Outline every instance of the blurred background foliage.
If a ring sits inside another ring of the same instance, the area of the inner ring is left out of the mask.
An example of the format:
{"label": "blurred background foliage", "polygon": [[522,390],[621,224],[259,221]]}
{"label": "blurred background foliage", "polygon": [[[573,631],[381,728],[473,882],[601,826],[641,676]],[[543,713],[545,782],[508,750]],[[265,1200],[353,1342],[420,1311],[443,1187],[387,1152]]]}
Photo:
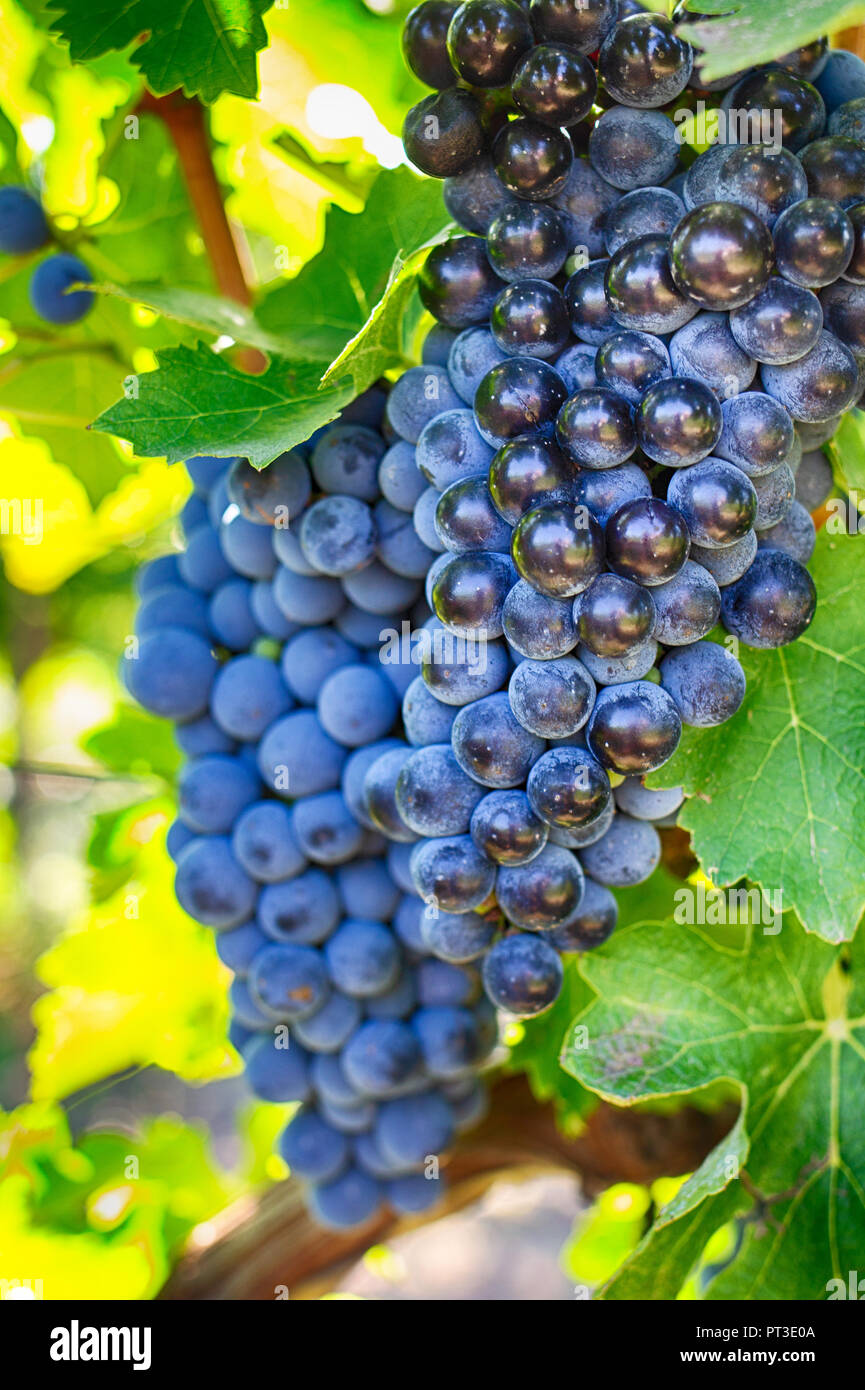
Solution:
{"label": "blurred background foliage", "polygon": [[[158,1291],[183,1245],[226,1204],[286,1173],[271,1149],[286,1108],[249,1103],[226,1032],[228,971],[218,962],[211,935],[179,910],[164,845],[178,755],[169,727],[129,706],[118,683],[118,657],[133,624],[133,575],[143,559],[181,545],[175,518],[191,490],[183,468],[136,457],[124,443],[85,427],[117,398],[125,377],[152,369],[155,350],[201,337],[187,326],[120,298],[100,296],[90,317],[66,331],[50,332],[29,307],[26,291],[34,256],[0,263],[0,498],[44,501],[44,534],[40,544],[0,533],[0,1280],[42,1279],[45,1297],[148,1298]],[[410,0],[278,0],[265,14],[257,100],[225,93],[208,108],[213,157],[249,284],[266,291],[291,278],[320,249],[327,207],[359,212],[379,169],[400,165],[402,115],[422,91],[401,62],[399,33]],[[67,45],[48,32],[60,6],[37,0],[0,0],[0,183],[25,182],[39,190],[61,244],[75,248],[103,282],[159,281],[214,292],[216,287],[169,132],[159,117],[141,106],[145,83],[129,49],[72,64]],[[639,1242],[652,1212],[675,1188],[614,1187],[587,1213],[564,1253],[563,1273],[581,1289],[599,1284]],[[557,1066],[561,1033],[585,999],[587,987],[573,971],[570,994],[544,1021],[511,1030],[512,1065],[526,1069],[539,1099],[555,1099],[564,1124],[580,1126],[588,1095]],[[659,874],[647,894],[623,905],[624,920],[666,915],[675,881]],[[735,1235],[725,1227],[704,1259],[721,1259]]]}

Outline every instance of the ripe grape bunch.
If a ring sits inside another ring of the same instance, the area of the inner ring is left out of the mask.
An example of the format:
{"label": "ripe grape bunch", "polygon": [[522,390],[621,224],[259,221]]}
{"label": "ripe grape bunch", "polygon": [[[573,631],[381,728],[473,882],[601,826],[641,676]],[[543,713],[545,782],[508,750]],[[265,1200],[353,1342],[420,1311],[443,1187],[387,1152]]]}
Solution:
{"label": "ripe grape bunch", "polygon": [[[494,895],[507,926],[483,957],[488,997],[500,1008],[525,1017],[549,1007],[561,988],[561,953],[597,946],[616,926],[615,888],[642,883],[660,861],[659,826],[675,822],[683,789],[650,790],[643,780],[672,758],[685,725],[708,729],[730,719],[741,706],[747,684],[736,646],[773,649],[798,639],[813,619],[817,592],[806,566],[816,541],[810,512],[831,488],[821,447],[865,390],[865,63],[818,40],[768,66],[704,85],[699,54],[683,36],[695,16],[680,6],[671,20],[615,0],[427,0],[408,15],[403,41],[407,65],[434,91],[408,113],[403,131],[406,154],[422,173],[443,179],[444,204],[462,232],[434,247],[419,275],[420,299],[437,322],[426,341],[423,366],[406,371],[390,393],[386,416],[429,484],[413,510],[418,536],[438,554],[427,579],[432,650],[403,710],[407,729],[436,724],[430,743],[387,772],[402,822],[422,838],[411,853],[416,890],[446,914],[441,940],[471,939],[475,913]],[[698,99],[722,108],[724,140],[698,155],[679,140],[674,113]],[[757,144],[746,114],[768,112],[781,127],[775,145]],[[735,642],[709,639],[719,619]]]}
{"label": "ripe grape bunch", "polygon": [[[218,955],[233,972],[231,1034],[253,1093],[268,1101],[301,1103],[279,1144],[293,1174],[308,1181],[311,1210],[322,1224],[347,1228],[372,1218],[386,1203],[400,1214],[424,1210],[442,1194],[445,1180],[428,1163],[485,1112],[485,1092],[475,1073],[496,1042],[496,1021],[468,952],[437,958],[427,940],[426,906],[414,890],[408,867],[409,843],[387,843],[370,814],[369,767],[410,749],[398,734],[400,701],[418,668],[380,660],[382,629],[427,616],[415,607],[432,554],[416,537],[410,511],[425,483],[400,440],[389,447],[381,432],[385,391],[377,386],[355,401],[339,421],[258,473],[245,459],[194,458],[186,464],[195,488],[180,517],[186,548],[148,563],[139,573],[136,639],[124,660],[124,682],[142,706],[176,723],[176,739],[187,760],[180,777],[178,817],[168,834],[179,902],[192,917],[215,930]],[[475,916],[478,953],[494,933]]]}

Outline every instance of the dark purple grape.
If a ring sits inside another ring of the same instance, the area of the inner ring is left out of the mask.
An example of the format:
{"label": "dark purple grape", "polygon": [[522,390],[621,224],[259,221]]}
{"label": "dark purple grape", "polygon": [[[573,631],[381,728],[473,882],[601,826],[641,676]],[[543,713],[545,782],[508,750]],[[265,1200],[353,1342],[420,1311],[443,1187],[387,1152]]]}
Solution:
{"label": "dark purple grape", "polygon": [[548,824],[569,829],[585,826],[596,820],[608,806],[612,795],[608,776],[596,759],[582,748],[562,746],[547,751],[540,756],[529,773],[526,789],[532,809]]}
{"label": "dark purple grape", "polygon": [[[412,456],[412,463],[418,484],[412,507],[423,489],[424,479],[435,488],[442,491],[450,485],[487,469],[492,456],[490,448],[480,436],[475,425],[472,411],[468,409],[451,409],[442,411],[424,426]],[[382,470],[380,466],[379,476],[381,481]]]}
{"label": "dark purple grape", "polygon": [[686,209],[681,198],[669,188],[650,186],[638,188],[624,195],[608,213],[604,224],[604,239],[607,253],[611,256],[627,243],[648,235],[661,235],[667,237],[685,214]]}
{"label": "dark purple grape", "polygon": [[562,987],[563,969],[558,953],[542,939],[518,932],[497,942],[487,954],[483,964],[483,980],[486,993],[496,1007],[522,1018],[536,1017],[550,1007],[558,997]]}
{"label": "dark purple grape", "polygon": [[516,667],[509,683],[508,691],[511,708],[519,723],[540,738],[554,739],[571,737],[584,725],[591,711],[596,694],[596,686],[585,666],[573,657],[565,656],[551,660],[524,660]]}
{"label": "dark purple grape", "polygon": [[583,54],[590,54],[595,52],[617,21],[617,0],[581,0],[579,4],[571,0],[531,0],[529,11],[534,31],[541,41],[555,41],[570,45]]}
{"label": "dark purple grape", "polygon": [[664,378],[646,391],[636,411],[635,420],[638,443],[648,457],[664,466],[676,468],[693,464],[709,455],[721,436],[723,421],[720,403],[708,386],[699,381],[682,377]]}
{"label": "dark purple grape", "polygon": [[487,320],[495,300],[502,288],[502,282],[492,269],[487,258],[485,241],[482,237],[462,236],[451,239],[432,249],[418,277],[418,287],[422,303],[436,319],[452,328],[464,329]]}
{"label": "dark purple grape", "polygon": [[865,147],[860,142],[839,136],[816,140],[802,150],[800,156],[807,178],[810,197],[831,200],[846,208],[861,201],[865,187]]}
{"label": "dark purple grape", "polygon": [[695,727],[713,727],[725,722],[737,712],[743,701],[746,689],[746,678],[740,663],[727,648],[713,642],[703,640],[669,651],[659,665],[662,687],[673,699],[685,724]]}
{"label": "dark purple grape", "polygon": [[436,506],[435,527],[438,538],[445,548],[456,553],[487,551],[507,553],[510,549],[511,529],[494,507],[485,474],[481,473],[461,480],[450,485],[441,495]]}
{"label": "dark purple grape", "polygon": [[586,389],[597,384],[595,365],[597,352],[593,345],[578,342],[565,350],[556,360],[554,365],[565,382],[569,395],[580,389]]}
{"label": "dark purple grape", "polygon": [[766,69],[758,68],[725,93],[722,103],[724,112],[734,111],[739,113],[770,112],[774,121],[780,113],[783,146],[795,153],[819,137],[824,129],[826,117],[825,105],[819,91],[809,82],[780,68]]}
{"label": "dark purple grape", "polygon": [[729,330],[739,347],[754,360],[767,364],[792,362],[803,356],[815,346],[823,325],[823,313],[819,300],[812,292],[779,276],[773,276],[765,287],[747,303],[729,314]]}
{"label": "dark purple grape", "polygon": [[523,53],[532,46],[534,39],[531,25],[521,6],[513,0],[472,0],[461,5],[452,19],[447,36],[447,45],[452,65],[461,78],[471,85],[486,88],[500,87],[510,80],[515,64]]}
{"label": "dark purple grape", "polygon": [[608,389],[596,387],[579,391],[572,395],[559,412],[556,427],[557,438],[564,451],[579,464],[591,469],[606,469],[622,463],[634,452],[636,442],[629,404],[625,398]]}
{"label": "dark purple grape", "polygon": [[740,204],[750,209],[771,228],[783,211],[806,197],[808,192],[807,179],[801,164],[794,154],[784,148],[772,149],[762,145],[749,145],[734,149],[721,166],[718,178],[718,195],[720,199]]}
{"label": "dark purple grape", "polygon": [[626,656],[619,658],[599,658],[584,647],[577,648],[577,656],[599,685],[610,686],[636,681],[648,675],[656,661],[658,647],[654,638],[649,638],[641,645],[632,649]]}
{"label": "dark purple grape", "polygon": [[677,140],[676,128],[669,117],[657,111],[634,110],[628,107],[613,107],[603,113],[592,129],[589,139],[589,158],[597,173],[616,188],[634,190],[662,183],[676,170],[681,146]]}
{"label": "dark purple grape", "polygon": [[761,373],[764,390],[784,405],[794,420],[812,423],[828,421],[842,414],[851,407],[859,394],[857,363],[851,351],[831,334],[823,329],[815,347],[807,354],[793,363],[781,365],[763,365]]}
{"label": "dark purple grape", "polygon": [[534,278],[551,281],[563,267],[568,248],[563,217],[552,208],[542,204],[512,203],[494,218],[489,227],[487,238],[487,253],[494,271],[504,280],[510,283]]}
{"label": "dark purple grape", "polygon": [[544,742],[523,728],[513,715],[507,694],[501,692],[465,705],[459,712],[453,724],[451,736],[454,754],[462,770],[483,786],[495,788],[521,787],[535,761],[544,750]]}
{"label": "dark purple grape", "polygon": [[480,382],[492,367],[502,362],[506,357],[496,345],[487,327],[476,326],[465,330],[457,335],[448,358],[447,370],[454,389],[462,400],[470,406],[474,403],[475,393]]}
{"label": "dark purple grape", "polygon": [[521,118],[507,124],[496,136],[493,146],[493,159],[496,172],[505,187],[518,197],[531,200],[548,199],[564,188],[573,160],[573,147],[566,132],[527,118]]}
{"label": "dark purple grape", "polygon": [[814,551],[816,540],[816,530],[815,525],[809,513],[799,501],[793,500],[785,516],[772,526],[761,531],[757,538],[759,548],[773,548],[782,550],[804,565],[809,561]]}
{"label": "dark purple grape", "polygon": [[440,570],[433,586],[433,608],[438,618],[451,631],[460,636],[494,638],[502,635],[502,612],[504,603],[512,586],[511,567],[506,557],[485,552],[456,556]]}
{"label": "dark purple grape", "polygon": [[529,357],[513,357],[492,368],[480,382],[474,398],[475,421],[482,436],[495,449],[520,435],[533,432],[552,434],[556,417],[567,396],[565,385],[555,369],[545,362]]}
{"label": "dark purple grape", "polygon": [[826,328],[858,356],[865,352],[865,287],[842,280],[821,290],[820,299]]}
{"label": "dark purple grape", "polygon": [[842,206],[828,197],[813,196],[804,199],[783,213],[776,223],[773,234],[777,267],[786,280],[805,288],[819,288],[834,281],[845,271],[851,259],[854,244],[852,223]]}
{"label": "dark purple grape", "polygon": [[622,775],[643,774],[660,768],[675,752],[681,737],[681,720],[674,702],[666,692],[651,682],[639,680],[611,686],[600,691],[587,727],[587,742],[590,749],[603,766]]}
{"label": "dark purple grape", "polygon": [[761,549],[743,578],[725,589],[722,598],[722,620],[727,629],[748,646],[758,648],[773,648],[785,645],[799,638],[812,621],[816,606],[816,590],[811,576],[801,564],[781,550]]}
{"label": "dark purple grape", "polygon": [[823,97],[828,111],[832,111],[845,102],[865,95],[865,63],[858,55],[838,48],[829,53],[823,70],[815,79],[815,84]]}
{"label": "dark purple grape", "polygon": [[569,318],[563,297],[555,287],[545,279],[522,279],[506,288],[498,297],[493,307],[490,320],[491,330],[496,343],[503,351],[515,356],[529,356],[549,360],[558,356],[569,340]]}
{"label": "dark purple grape", "polygon": [[755,529],[762,531],[774,525],[785,518],[791,507],[795,492],[795,479],[793,473],[785,463],[769,473],[753,478],[753,484],[757,498],[757,510],[754,522]]}
{"label": "dark purple grape", "polygon": [[722,549],[713,549],[691,544],[690,558],[707,570],[720,588],[732,583],[741,577],[749,567],[757,551],[757,538],[755,532],[751,531],[739,541]]}
{"label": "dark purple grape", "polygon": [[690,541],[687,525],[683,516],[674,507],[657,498],[638,498],[620,505],[607,521],[605,532],[608,565],[614,572],[650,587],[666,583],[681,569],[687,559]]}
{"label": "dark purple grape", "polygon": [[511,647],[522,656],[547,662],[564,655],[577,644],[577,631],[570,599],[557,599],[541,593],[525,580],[519,580],[511,590],[505,602],[503,617],[504,634]]}
{"label": "dark purple grape", "polygon": [[584,591],[601,570],[603,562],[603,534],[594,519],[571,506],[559,504],[545,504],[532,509],[523,516],[514,531],[512,546],[513,558],[521,576],[542,593],[557,598],[569,597]]}
{"label": "dark purple grape", "polygon": [[567,502],[573,495],[573,470],[554,441],[526,434],[512,440],[496,453],[489,467],[489,489],[494,504],[501,517],[514,526],[526,511],[543,502]]}
{"label": "dark purple grape", "polygon": [[693,642],[705,636],[716,624],[720,610],[721,598],[719,587],[706,569],[693,561],[687,560],[682,568],[671,580],[654,588],[653,595],[656,606],[655,638],[664,645],[675,646]]}
{"label": "dark purple grape", "polygon": [[610,261],[603,259],[591,262],[571,275],[565,288],[565,300],[569,315],[572,332],[580,340],[598,346],[614,333],[618,332],[621,326],[613,316],[605,291],[605,273]]}
{"label": "dark purple grape", "polygon": [[670,338],[670,358],[674,377],[693,377],[695,381],[701,381],[721,400],[747,390],[757,373],[757,363],[743,351],[730,331],[730,314],[711,314],[704,311],[681,328]]}
{"label": "dark purple grape", "polygon": [[762,392],[751,391],[726,401],[721,405],[724,424],[721,438],[715,447],[716,455],[733,463],[751,478],[770,472],[788,460],[794,447],[795,430],[788,412],[778,401]]}
{"label": "dark purple grape", "polygon": [[517,788],[490,791],[476,806],[471,819],[470,833],[477,848],[490,859],[502,866],[515,866],[529,862],[543,849],[548,837],[548,828],[545,822],[534,813],[525,793]]}
{"label": "dark purple grape", "polygon": [[604,230],[605,220],[610,210],[616,206],[619,199],[619,192],[595,171],[585,158],[575,158],[563,187],[553,200],[553,206],[561,212],[566,221],[566,237],[569,248],[584,247],[589,258],[603,257],[605,253]]}
{"label": "dark purple grape", "polygon": [[720,168],[730,154],[729,146],[721,143],[711,146],[697,157],[687,170],[682,185],[682,198],[687,208],[691,209],[717,200],[717,187]]}
{"label": "dark purple grape", "polygon": [[636,331],[623,331],[607,339],[597,351],[596,368],[598,382],[607,389],[616,392],[632,405],[636,405],[646,390],[658,381],[671,375],[670,358],[666,347],[661,339],[650,334]]}
{"label": "dark purple grape", "polygon": [[278,520],[283,528],[298,518],[309,500],[312,488],[307,464],[299,452],[291,450],[280,455],[265,469],[256,469],[245,459],[237,459],[231,466],[225,479],[229,501],[236,505],[245,519],[260,524],[274,526]]}
{"label": "dark purple grape", "polygon": [[690,211],[671,235],[669,250],[673,279],[681,291],[703,307],[714,310],[735,309],[753,297],[767,283],[773,264],[773,240],[764,223],[748,209],[730,203],[710,202]]}
{"label": "dark purple grape", "polygon": [[575,600],[575,612],[580,640],[593,654],[604,657],[620,657],[645,640],[652,632],[655,619],[655,607],[651,593],[643,586],[616,574],[603,574],[597,577],[590,587]]}
{"label": "dark purple grape", "polygon": [[856,140],[862,144],[865,139],[865,100],[858,98],[848,103],[842,104],[829,118],[826,132],[828,136],[841,136]]}
{"label": "dark purple grape", "polygon": [[593,64],[573,48],[546,43],[531,49],[520,61],[511,79],[511,90],[514,103],[525,115],[554,127],[570,126],[582,120],[591,109],[597,89],[597,81]]}
{"label": "dark purple grape", "polygon": [[615,928],[618,915],[618,906],[614,894],[606,887],[586,875],[583,894],[577,913],[564,925],[556,928],[545,938],[561,953],[566,954],[593,949],[608,939]]}
{"label": "dark purple grape", "polygon": [[465,913],[479,907],[491,893],[495,882],[495,866],[477,848],[468,835],[459,835],[420,840],[411,852],[410,869],[415,890],[426,902],[446,912]]}
{"label": "dark purple grape", "polygon": [[[733,464],[719,458],[709,458],[674,475],[667,489],[667,500],[684,515],[693,541],[703,547],[720,548],[740,540],[753,528],[757,511],[757,498],[754,486],[744,472]],[[665,639],[656,633],[660,641]]]}
{"label": "dark purple grape", "polygon": [[457,175],[465,171],[478,159],[484,144],[484,133],[477,103],[470,93],[454,87],[428,96],[408,111],[403,127],[403,142],[407,156],[422,172],[437,178]]}
{"label": "dark purple grape", "polygon": [[490,154],[484,153],[460,174],[445,178],[443,188],[443,198],[446,209],[455,222],[467,231],[475,234],[486,235],[493,220],[507,208],[514,205],[513,195],[505,188],[495,172]]}
{"label": "dark purple grape", "polygon": [[578,907],[582,895],[584,876],[577,857],[566,849],[548,843],[540,853],[526,865],[501,868],[498,874],[496,888],[499,904],[509,921],[526,931],[543,932],[551,929],[567,920]]}
{"label": "dark purple grape", "polygon": [[829,38],[822,36],[776,59],[778,65],[811,82],[821,75],[829,60]]}
{"label": "dark purple grape", "polygon": [[685,296],[674,281],[670,268],[668,238],[660,235],[649,235],[624,244],[609,261],[605,273],[605,290],[607,301],[616,323],[623,328],[658,334],[673,333],[695,316],[698,306]]}
{"label": "dark purple grape", "polygon": [[618,22],[602,45],[598,61],[599,74],[607,90],[615,100],[629,107],[650,108],[663,106],[674,100],[685,88],[691,75],[693,56],[691,46],[677,34],[670,20],[655,14],[639,14]]}
{"label": "dark purple grape", "polygon": [[402,33],[402,49],[406,63],[419,80],[428,86],[439,89],[450,87],[456,84],[456,76],[447,51],[447,34],[449,25],[458,6],[457,0],[425,0],[407,14]]}

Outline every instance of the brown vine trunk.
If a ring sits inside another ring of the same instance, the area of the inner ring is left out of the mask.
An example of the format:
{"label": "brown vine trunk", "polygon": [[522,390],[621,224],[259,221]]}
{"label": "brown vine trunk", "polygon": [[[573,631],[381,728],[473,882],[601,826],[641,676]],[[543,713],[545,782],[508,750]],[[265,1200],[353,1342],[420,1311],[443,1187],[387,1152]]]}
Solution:
{"label": "brown vine trunk", "polygon": [[730,1128],[736,1115],[731,1108],[709,1114],[689,1107],[669,1116],[601,1104],[590,1116],[581,1135],[569,1140],[556,1126],[552,1106],[536,1102],[523,1077],[507,1077],[494,1085],[492,1110],[482,1125],[459,1141],[445,1167],[450,1182],[445,1200],[427,1217],[410,1220],[385,1217],[347,1234],[324,1231],[307,1216],[300,1186],[291,1180],[236,1203],[194,1235],[160,1298],[175,1300],[234,1300],[315,1299],[335,1287],[340,1277],[368,1248],[407,1230],[475,1203],[498,1177],[524,1178],[546,1172],[575,1172],[590,1198],[615,1181],[647,1183],[659,1177],[693,1171]]}

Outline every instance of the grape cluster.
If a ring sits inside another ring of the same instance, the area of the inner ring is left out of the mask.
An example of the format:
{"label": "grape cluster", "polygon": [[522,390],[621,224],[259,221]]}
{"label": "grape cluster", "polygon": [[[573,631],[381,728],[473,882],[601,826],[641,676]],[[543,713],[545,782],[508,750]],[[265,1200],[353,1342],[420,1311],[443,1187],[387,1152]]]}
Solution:
{"label": "grape cluster", "polygon": [[[525,1017],[546,1009],[561,988],[560,954],[603,942],[616,925],[615,887],[643,882],[660,860],[659,826],[674,822],[683,791],[650,791],[643,778],[670,760],[685,726],[717,726],[740,709],[747,684],[733,644],[709,640],[718,621],[746,647],[775,648],[799,638],[813,619],[817,594],[806,567],[816,540],[810,511],[829,491],[821,447],[865,388],[865,63],[818,41],[765,67],[705,86],[683,5],[671,20],[613,0],[426,0],[406,20],[403,52],[414,74],[436,90],[408,113],[403,134],[407,155],[424,174],[444,179],[444,202],[462,232],[432,250],[419,277],[421,300],[435,319],[421,366],[406,373],[392,390],[387,418],[429,485],[414,505],[416,533],[438,555],[427,576],[429,656],[404,701],[403,719],[414,752],[383,759],[369,774],[386,788],[387,816],[373,817],[386,835],[422,837],[410,854],[414,887],[449,923],[428,937],[433,950],[482,951],[473,916],[496,901],[507,925],[483,953],[483,983],[496,1006]],[[697,155],[680,141],[672,114],[699,96],[726,114],[726,140]],[[765,110],[780,118],[781,143],[760,145],[736,117]],[[425,376],[442,372],[459,399],[429,418]]]}
{"label": "grape cluster", "polygon": [[[371,764],[411,751],[399,734],[400,700],[418,670],[408,660],[390,660],[386,632],[427,614],[414,608],[431,555],[415,534],[410,513],[422,487],[412,454],[382,421],[385,391],[376,386],[304,446],[284,454],[259,473],[243,459],[194,458],[187,465],[195,489],[180,515],[186,548],[153,561],[140,570],[135,636],[123,663],[126,686],[145,708],[172,720],[186,761],[180,776],[178,817],[168,833],[179,902],[192,917],[215,930],[218,955],[233,972],[231,1036],[254,1094],[269,1101],[301,1103],[279,1143],[293,1174],[308,1181],[311,1211],[325,1226],[346,1227],[365,1222],[387,1204],[400,1214],[424,1210],[440,1196],[445,1181],[425,1166],[483,1114],[486,1096],[476,1073],[497,1040],[496,1019],[462,941],[440,960],[428,944],[426,906],[412,886],[405,843],[387,844],[370,812],[384,792],[368,778]],[[494,933],[483,917],[471,915],[479,951]],[[446,935],[448,919],[441,917],[434,929]],[[442,375],[442,402],[451,390]]]}
{"label": "grape cluster", "polygon": [[[93,291],[71,288],[74,284],[87,283],[92,279],[89,269],[77,256],[65,251],[59,251],[48,256],[35,267],[30,278],[29,294],[32,307],[41,318],[54,325],[64,326],[78,322],[89,312],[94,300]],[[38,251],[51,242],[53,234],[38,197],[17,184],[0,187],[0,252],[8,255],[21,256]]]}

